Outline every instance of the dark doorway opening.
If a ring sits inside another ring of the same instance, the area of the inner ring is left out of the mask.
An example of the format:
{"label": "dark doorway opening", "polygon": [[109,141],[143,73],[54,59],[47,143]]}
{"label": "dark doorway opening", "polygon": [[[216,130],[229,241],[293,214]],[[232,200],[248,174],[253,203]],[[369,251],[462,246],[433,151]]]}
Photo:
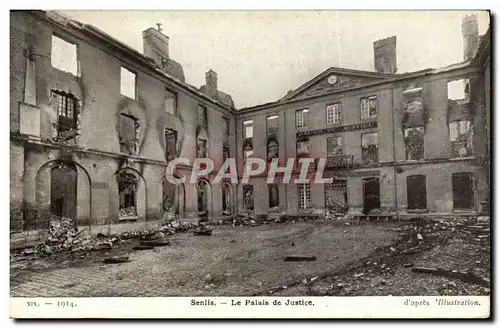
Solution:
{"label": "dark doorway opening", "polygon": [[465,172],[467,173],[456,173],[452,175],[453,204],[454,209],[474,209],[474,202],[473,179],[471,173]]}
{"label": "dark doorway opening", "polygon": [[425,175],[415,175],[407,177],[407,195],[408,209],[427,209],[426,184],[426,179]]}
{"label": "dark doorway opening", "polygon": [[373,177],[371,178],[367,178],[363,179],[363,212],[366,216],[371,210],[380,208],[380,183],[378,177]]}
{"label": "dark doorway opening", "polygon": [[76,215],[77,183],[77,172],[75,164],[61,163],[54,166],[51,170],[51,195],[50,200],[51,214],[61,217],[65,217],[75,219]]}

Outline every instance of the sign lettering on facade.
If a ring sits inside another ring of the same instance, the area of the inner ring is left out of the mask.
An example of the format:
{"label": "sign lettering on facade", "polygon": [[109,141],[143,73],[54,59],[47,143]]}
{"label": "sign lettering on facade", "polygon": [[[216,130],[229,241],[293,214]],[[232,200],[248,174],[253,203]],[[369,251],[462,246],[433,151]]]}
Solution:
{"label": "sign lettering on facade", "polygon": [[343,132],[372,128],[376,128],[377,126],[377,122],[375,121],[371,121],[373,122],[368,122],[360,123],[349,125],[334,127],[323,129],[307,131],[299,132],[295,135],[298,137],[305,136],[311,136],[325,134]]}

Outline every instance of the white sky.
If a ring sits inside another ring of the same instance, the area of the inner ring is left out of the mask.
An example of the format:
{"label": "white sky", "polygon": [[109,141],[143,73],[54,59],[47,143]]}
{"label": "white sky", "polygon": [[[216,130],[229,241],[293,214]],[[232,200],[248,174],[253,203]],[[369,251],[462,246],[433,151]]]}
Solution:
{"label": "white sky", "polygon": [[[205,84],[205,72],[212,69],[218,73],[218,88],[232,96],[238,109],[279,99],[290,89],[294,89],[331,66],[367,70],[373,70],[373,41],[393,35],[397,36],[398,68],[399,73],[432,67],[436,68],[463,61],[461,20],[465,12],[461,11],[255,11],[60,11],[71,18],[97,27],[121,41],[142,52],[142,31],[161,22],[164,33],[170,37],[170,57],[183,65],[187,82],[198,87]],[[477,12],[479,23],[479,33],[483,35],[489,24],[488,12]]]}

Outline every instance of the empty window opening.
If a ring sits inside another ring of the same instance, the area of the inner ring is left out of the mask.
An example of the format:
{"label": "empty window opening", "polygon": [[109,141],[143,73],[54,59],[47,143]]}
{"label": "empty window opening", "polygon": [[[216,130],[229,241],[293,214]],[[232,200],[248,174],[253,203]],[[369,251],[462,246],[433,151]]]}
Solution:
{"label": "empty window opening", "polygon": [[463,157],[472,155],[473,149],[473,130],[471,122],[472,121],[465,120],[461,121],[455,121],[449,123],[450,140],[452,151],[453,157]]}
{"label": "empty window opening", "polygon": [[231,190],[231,188],[229,184],[225,183],[222,186],[222,205],[223,215],[230,215],[232,211]]}
{"label": "empty window opening", "polygon": [[243,122],[243,135],[245,139],[249,138],[253,138],[253,120],[248,120]]}
{"label": "empty window opening", "polygon": [[361,106],[361,119],[375,118],[377,115],[377,97],[375,96],[365,98],[361,98],[360,102]]}
{"label": "empty window opening", "polygon": [[335,103],[337,104],[332,104],[327,106],[326,109],[326,116],[327,124],[331,124],[340,123],[341,121],[341,111],[342,107],[340,103]]}
{"label": "empty window opening", "polygon": [[304,109],[296,111],[296,128],[302,128],[307,127],[308,118],[308,114],[309,110],[307,109]]}
{"label": "empty window opening", "polygon": [[138,135],[139,123],[137,119],[131,116],[124,114],[120,114],[120,134],[119,138],[120,146],[120,152],[130,155],[136,155],[138,147]]}
{"label": "empty window opening", "polygon": [[120,72],[121,76],[120,83],[120,94],[132,99],[136,99],[136,74],[132,72],[124,67],[121,67],[121,71]]}
{"label": "empty window opening", "polygon": [[176,185],[173,184],[167,181],[163,181],[163,211],[167,213],[172,213],[177,214],[176,203],[176,197],[177,189]]}
{"label": "empty window opening", "polygon": [[368,178],[363,179],[363,214],[368,215],[372,209],[380,209],[380,183],[378,177],[374,177]]}
{"label": "empty window opening", "polygon": [[137,202],[137,192],[138,180],[134,174],[121,171],[117,176],[118,180],[119,198],[119,218],[121,219],[132,218],[137,217],[136,200]]}
{"label": "empty window opening", "polygon": [[174,115],[176,114],[176,94],[171,92],[168,90],[166,90],[165,93],[165,112],[169,114]]}
{"label": "empty window opening", "polygon": [[267,119],[267,135],[270,136],[276,136],[278,133],[278,120],[279,116],[275,115],[271,116],[268,116]]}
{"label": "empty window opening", "polygon": [[407,160],[419,160],[424,158],[424,127],[416,127],[414,128],[408,128],[404,130],[405,135],[406,155]]}
{"label": "empty window opening", "polygon": [[275,139],[270,139],[267,145],[267,157],[268,161],[270,161],[274,158],[279,158],[279,146]]}
{"label": "empty window opening", "polygon": [[461,79],[459,80],[449,81],[447,85],[448,99],[450,100],[459,101],[465,103],[469,102],[470,96],[470,83],[468,79]]}
{"label": "empty window opening", "polygon": [[425,175],[413,175],[407,177],[407,208],[411,210],[412,209],[427,209],[426,183],[426,179]]}
{"label": "empty window opening", "polygon": [[324,184],[325,196],[325,203],[326,215],[339,214],[347,212],[347,180],[343,179],[334,179],[331,184]]}
{"label": "empty window opening", "polygon": [[176,131],[171,129],[165,128],[165,155],[166,161],[169,161],[176,158],[177,156],[177,133]]}
{"label": "empty window opening", "polygon": [[52,35],[51,58],[51,65],[56,69],[70,73],[78,77],[78,67],[77,48],[76,44],[70,43],[56,36]]}
{"label": "empty window opening", "polygon": [[378,134],[376,133],[364,133],[366,134],[362,134],[362,159],[363,163],[369,164],[372,163],[377,163],[378,161]]}
{"label": "empty window opening", "polygon": [[305,210],[306,209],[310,209],[311,207],[311,196],[310,185],[308,184],[298,184],[297,187],[298,187],[299,195],[299,209]]}
{"label": "empty window opening", "polygon": [[200,158],[206,158],[207,156],[207,141],[202,139],[198,139],[197,142],[197,157]]}
{"label": "empty window opening", "polygon": [[268,187],[269,208],[270,209],[275,209],[279,207],[279,188],[277,184],[269,184]]}
{"label": "empty window opening", "polygon": [[229,152],[230,152],[228,147],[223,147],[223,162],[224,162],[228,159],[230,155]]}
{"label": "empty window opening", "polygon": [[51,94],[56,103],[58,120],[57,123],[57,128],[58,136],[62,136],[66,135],[71,132],[78,129],[78,118],[79,110],[78,101],[76,97],[70,93],[61,92],[61,91],[52,90]]}
{"label": "empty window opening", "polygon": [[249,211],[253,211],[254,209],[254,202],[253,189],[253,185],[245,185],[243,188],[243,195],[244,201],[243,206],[244,204],[244,210]]}
{"label": "empty window opening", "polygon": [[201,127],[207,128],[208,124],[208,114],[206,106],[198,105],[198,125]]}
{"label": "empty window opening", "polygon": [[467,209],[469,210],[474,208],[474,201],[473,178],[472,173],[468,172],[461,173],[452,174],[452,181],[453,201],[453,205],[454,209]]}

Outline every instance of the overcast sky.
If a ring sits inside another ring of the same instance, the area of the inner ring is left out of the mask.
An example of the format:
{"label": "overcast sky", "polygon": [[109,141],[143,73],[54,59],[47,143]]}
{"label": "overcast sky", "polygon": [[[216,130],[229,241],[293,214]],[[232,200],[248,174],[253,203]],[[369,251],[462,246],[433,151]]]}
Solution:
{"label": "overcast sky", "polygon": [[[161,22],[165,34],[170,37],[170,57],[183,65],[187,82],[197,87],[205,84],[205,72],[211,69],[217,72],[219,89],[233,96],[237,109],[280,99],[290,89],[294,89],[328,68],[334,66],[354,69],[373,70],[373,41],[395,35],[397,39],[397,55],[398,73],[413,71],[431,67],[436,68],[462,61],[463,55],[462,47],[461,22],[464,12],[458,11],[404,11],[191,11],[60,11],[73,19],[96,26],[117,39],[142,52],[142,31]],[[479,23],[479,33],[483,35],[489,24],[488,12],[477,12]]]}

